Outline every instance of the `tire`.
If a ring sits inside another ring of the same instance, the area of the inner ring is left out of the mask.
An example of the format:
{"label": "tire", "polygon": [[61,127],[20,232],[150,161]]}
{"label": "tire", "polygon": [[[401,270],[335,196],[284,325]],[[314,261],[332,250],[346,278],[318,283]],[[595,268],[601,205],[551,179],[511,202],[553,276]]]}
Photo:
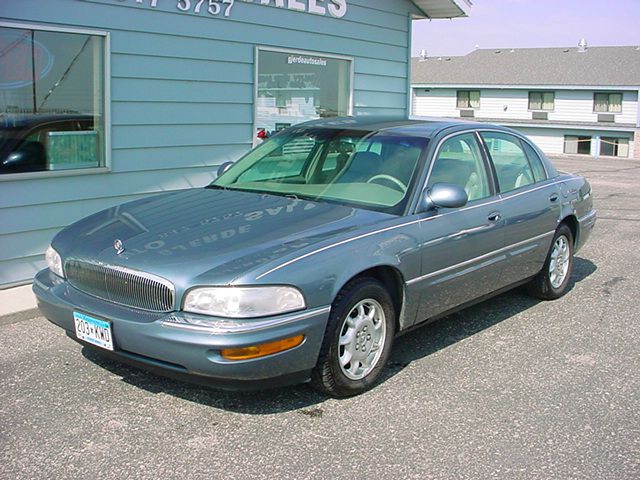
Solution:
{"label": "tire", "polygon": [[573,256],[574,250],[573,235],[567,224],[561,224],[556,231],[544,265],[542,269],[530,282],[528,286],[529,293],[534,297],[545,300],[551,300],[556,299],[562,296],[567,292],[573,268]]}
{"label": "tire", "polygon": [[353,396],[368,390],[377,382],[389,357],[395,333],[395,324],[396,316],[390,295],[380,283],[371,278],[360,278],[348,283],[338,294],[333,302],[324,339],[321,347],[317,364],[312,372],[311,384],[316,390],[337,398]]}

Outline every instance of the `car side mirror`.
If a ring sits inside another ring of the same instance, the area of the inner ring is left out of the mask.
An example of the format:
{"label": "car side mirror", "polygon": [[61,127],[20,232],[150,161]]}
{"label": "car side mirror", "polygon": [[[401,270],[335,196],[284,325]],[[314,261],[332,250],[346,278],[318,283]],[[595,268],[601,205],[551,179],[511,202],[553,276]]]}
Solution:
{"label": "car side mirror", "polygon": [[235,162],[228,161],[219,166],[218,170],[217,171],[217,176],[219,177],[229,170],[229,169],[234,163]]}
{"label": "car side mirror", "polygon": [[466,191],[460,185],[449,183],[436,183],[430,188],[424,190],[422,195],[420,212],[434,210],[440,208],[458,208],[464,206],[468,201],[468,197]]}

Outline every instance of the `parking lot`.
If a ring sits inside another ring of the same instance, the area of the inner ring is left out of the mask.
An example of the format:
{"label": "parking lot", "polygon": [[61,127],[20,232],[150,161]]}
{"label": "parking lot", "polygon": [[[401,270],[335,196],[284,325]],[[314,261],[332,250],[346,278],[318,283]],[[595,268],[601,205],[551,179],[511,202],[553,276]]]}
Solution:
{"label": "parking lot", "polygon": [[640,254],[640,161],[560,158],[555,160],[560,169],[586,174],[593,186],[599,219],[590,241],[577,255],[571,292],[556,302],[538,302],[516,289],[397,339],[385,381],[365,395],[340,401],[324,397],[304,386],[252,393],[226,393],[165,379],[95,357],[37,314],[18,314],[0,318],[0,479],[45,478],[182,478],[272,478],[515,479],[640,479]]}

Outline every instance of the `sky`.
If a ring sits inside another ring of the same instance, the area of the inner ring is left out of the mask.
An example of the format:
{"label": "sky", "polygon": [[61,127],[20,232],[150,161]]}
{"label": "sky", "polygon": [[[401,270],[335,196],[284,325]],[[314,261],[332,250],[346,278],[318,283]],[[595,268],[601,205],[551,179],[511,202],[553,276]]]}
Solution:
{"label": "sky", "polygon": [[412,55],[417,56],[424,47],[429,56],[447,56],[464,55],[474,50],[476,44],[481,48],[576,47],[581,38],[585,38],[589,46],[640,45],[640,0],[472,0],[473,5],[469,10],[469,17],[450,20],[420,20],[413,23],[413,34]]}

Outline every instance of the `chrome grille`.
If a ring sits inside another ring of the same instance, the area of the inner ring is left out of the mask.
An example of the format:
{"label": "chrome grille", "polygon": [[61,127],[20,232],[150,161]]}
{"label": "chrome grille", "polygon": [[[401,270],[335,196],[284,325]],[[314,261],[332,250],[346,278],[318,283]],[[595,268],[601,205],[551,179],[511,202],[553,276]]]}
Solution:
{"label": "chrome grille", "polygon": [[112,302],[131,307],[160,312],[167,312],[174,310],[174,289],[172,284],[166,280],[150,274],[129,269],[124,267],[99,264],[70,259],[65,264],[65,274],[68,280],[75,288],[89,294]]}

